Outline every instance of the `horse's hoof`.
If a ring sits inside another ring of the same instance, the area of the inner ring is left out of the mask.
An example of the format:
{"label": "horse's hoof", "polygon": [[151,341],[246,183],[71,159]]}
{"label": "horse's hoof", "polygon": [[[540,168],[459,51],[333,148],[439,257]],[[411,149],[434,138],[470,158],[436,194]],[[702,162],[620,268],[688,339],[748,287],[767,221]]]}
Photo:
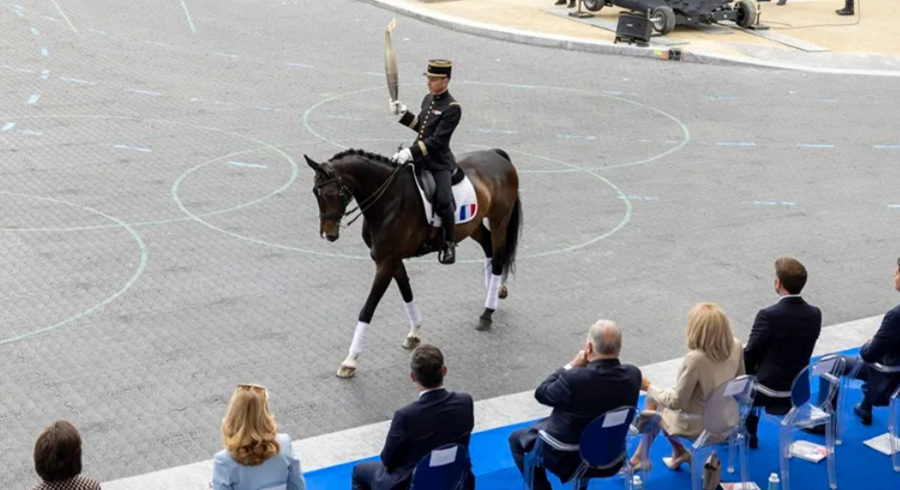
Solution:
{"label": "horse's hoof", "polygon": [[403,342],[402,347],[407,350],[412,350],[419,346],[422,340],[418,337],[406,337]]}
{"label": "horse's hoof", "polygon": [[505,285],[501,285],[499,289],[498,294],[499,299],[506,299],[508,295],[508,290],[506,286]]}
{"label": "horse's hoof", "polygon": [[336,374],[338,378],[347,379],[355,377],[356,367],[346,366],[342,365],[338,370]]}
{"label": "horse's hoof", "polygon": [[485,318],[483,317],[479,319],[479,322],[476,328],[477,331],[486,331],[490,330],[492,325],[492,320],[489,318]]}

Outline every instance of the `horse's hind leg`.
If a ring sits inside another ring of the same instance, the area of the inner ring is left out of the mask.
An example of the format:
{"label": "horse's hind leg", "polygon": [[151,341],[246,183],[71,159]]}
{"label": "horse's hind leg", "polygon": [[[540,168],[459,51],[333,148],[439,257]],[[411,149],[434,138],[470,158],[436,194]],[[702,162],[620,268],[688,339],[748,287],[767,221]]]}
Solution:
{"label": "horse's hind leg", "polygon": [[354,376],[358,366],[357,361],[358,356],[363,352],[363,345],[366,333],[377,306],[390,283],[397,265],[395,261],[384,261],[377,264],[376,274],[368,297],[365,304],[360,312],[358,322],[347,358],[343,361],[337,373],[339,378],[350,378]]}
{"label": "horse's hind leg", "polygon": [[[484,279],[484,285],[486,289],[490,287],[490,282],[493,269],[493,248],[491,232],[482,222],[473,238],[480,244],[485,255],[485,261],[483,269]],[[498,293],[499,299],[504,299],[508,296],[508,292],[504,279],[501,283]]]}
{"label": "horse's hind leg", "polygon": [[410,323],[410,330],[403,342],[402,347],[409,350],[414,349],[421,343],[419,333],[422,323],[422,318],[417,305],[414,300],[413,295],[408,276],[402,261],[394,273],[394,279],[399,289],[404,302],[404,306]]}
{"label": "horse's hind leg", "polygon": [[485,305],[485,309],[480,317],[478,326],[475,328],[480,331],[489,330],[492,323],[492,316],[498,306],[498,302],[503,279],[503,266],[505,262],[505,241],[507,222],[505,221],[496,229],[491,231],[492,253],[490,276],[488,280]]}

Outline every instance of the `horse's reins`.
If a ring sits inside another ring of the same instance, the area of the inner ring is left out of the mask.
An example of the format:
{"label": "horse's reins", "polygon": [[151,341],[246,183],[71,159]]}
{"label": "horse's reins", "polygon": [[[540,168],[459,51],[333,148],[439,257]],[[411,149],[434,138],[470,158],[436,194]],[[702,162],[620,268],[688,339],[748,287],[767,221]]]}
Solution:
{"label": "horse's reins", "polygon": [[[325,215],[320,215],[321,218],[327,219],[344,218],[349,216],[358,211],[358,214],[345,225],[342,226],[347,229],[372,206],[385,192],[399,172],[410,163],[407,161],[397,167],[379,188],[376,189],[374,193],[364,200],[358,203],[352,210],[341,212],[338,217],[333,214]],[[336,181],[340,187],[341,195],[346,191],[349,195],[349,192],[343,184],[340,177],[335,170],[335,177],[316,184],[317,189]]]}

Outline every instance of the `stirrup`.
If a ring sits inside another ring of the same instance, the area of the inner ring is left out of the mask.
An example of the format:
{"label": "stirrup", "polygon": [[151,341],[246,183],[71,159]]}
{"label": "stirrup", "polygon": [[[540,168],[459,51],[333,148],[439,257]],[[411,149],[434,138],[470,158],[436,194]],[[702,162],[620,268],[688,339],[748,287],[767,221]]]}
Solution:
{"label": "stirrup", "polygon": [[[438,258],[440,263],[446,265],[450,265],[455,263],[455,244],[451,242],[446,244],[445,244],[443,249],[439,252],[439,256]],[[447,257],[449,254],[449,258]]]}

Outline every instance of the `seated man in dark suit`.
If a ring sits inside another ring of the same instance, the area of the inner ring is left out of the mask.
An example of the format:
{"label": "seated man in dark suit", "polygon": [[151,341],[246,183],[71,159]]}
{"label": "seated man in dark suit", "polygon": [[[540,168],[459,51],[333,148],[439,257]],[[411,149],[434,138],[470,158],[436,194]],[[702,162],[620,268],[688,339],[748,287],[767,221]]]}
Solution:
{"label": "seated man in dark suit", "polygon": [[[622,343],[621,334],[613,322],[602,319],[591,327],[585,347],[571,362],[548,377],[536,390],[535,397],[541,404],[553,407],[551,415],[533,426],[515,431],[509,438],[510,449],[520,472],[524,475],[524,455],[533,448],[539,436],[538,431],[544,430],[556,439],[567,444],[578,444],[583,431],[590,422],[606,412],[620,407],[637,405],[643,373],[635,366],[620,363],[618,359]],[[545,467],[559,477],[564,483],[568,481],[581,463],[579,452],[559,452],[543,444],[542,454]],[[551,490],[544,468],[535,468],[533,490]],[[624,453],[622,460],[611,467],[594,473],[598,476],[612,476],[620,470],[625,460]]]}
{"label": "seated man in dark suit", "polygon": [[[886,366],[892,367],[900,365],[900,304],[886,313],[879,328],[874,337],[865,343],[860,350],[859,357],[844,356],[846,361],[844,374],[850,374],[856,367],[860,358],[866,363],[879,363]],[[863,388],[864,396],[862,401],[854,407],[854,413],[860,420],[863,425],[872,425],[872,406],[887,406],[890,396],[900,384],[900,374],[885,374],[869,368],[863,363],[856,378],[865,382]],[[896,290],[900,292],[900,259],[898,259],[897,268],[894,272],[894,285]],[[834,406],[837,407],[837,395],[834,399]]]}
{"label": "seated man in dark suit", "polygon": [[[468,394],[450,392],[444,389],[443,381],[447,371],[441,351],[434,346],[423,344],[414,350],[410,359],[410,378],[416,385],[419,391],[419,400],[395,412],[381,456],[381,461],[362,462],[354,467],[352,475],[352,490],[391,490],[408,488],[414,468],[421,459],[433,450],[444,445],[457,443],[468,447],[471,433],[474,426],[474,410],[472,397]],[[474,476],[470,470],[465,489],[474,489]]]}
{"label": "seated man in dark suit", "polygon": [[[750,336],[744,351],[746,373],[756,375],[760,384],[774,391],[790,392],[794,379],[809,363],[822,326],[822,315],[820,309],[808,304],[799,296],[807,281],[807,271],[799,261],[791,258],[779,258],[775,263],[774,289],[780,298],[776,304],[759,311],[753,324]],[[783,415],[789,412],[791,405],[790,398],[773,398],[758,392],[753,406],[765,407],[767,413]],[[754,412],[746,420],[750,448],[758,447],[757,431],[759,419]]]}

